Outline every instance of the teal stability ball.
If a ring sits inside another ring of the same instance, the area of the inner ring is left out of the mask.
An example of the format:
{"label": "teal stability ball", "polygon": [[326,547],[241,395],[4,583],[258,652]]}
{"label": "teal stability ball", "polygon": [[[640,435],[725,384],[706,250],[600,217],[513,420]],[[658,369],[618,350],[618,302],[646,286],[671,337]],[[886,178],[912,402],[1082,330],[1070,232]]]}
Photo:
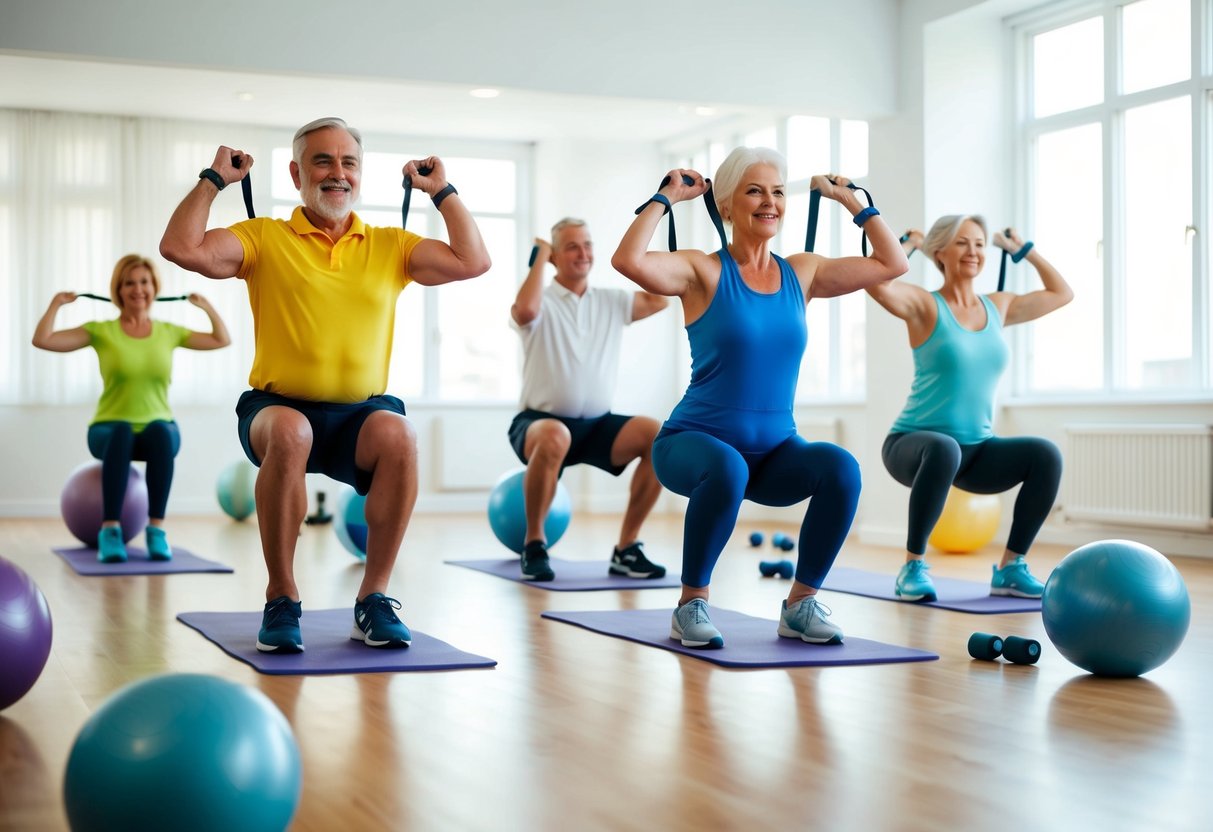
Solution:
{"label": "teal stability ball", "polygon": [[[522,553],[525,543],[526,528],[525,501],[523,487],[524,469],[504,474],[494,486],[490,494],[487,507],[488,517],[492,530],[501,543],[514,552]],[[553,500],[544,524],[544,531],[549,547],[553,546],[567,530],[571,517],[571,499],[563,485],[558,482]]]}
{"label": "teal stability ball", "polygon": [[334,530],[341,543],[352,555],[361,560],[366,560],[368,529],[365,513],[366,498],[350,488],[339,498],[333,524]]}
{"label": "teal stability ball", "polygon": [[255,485],[257,477],[257,468],[245,459],[240,459],[226,466],[220,473],[216,486],[217,498],[221,508],[229,516],[238,521],[245,519],[255,512]]}

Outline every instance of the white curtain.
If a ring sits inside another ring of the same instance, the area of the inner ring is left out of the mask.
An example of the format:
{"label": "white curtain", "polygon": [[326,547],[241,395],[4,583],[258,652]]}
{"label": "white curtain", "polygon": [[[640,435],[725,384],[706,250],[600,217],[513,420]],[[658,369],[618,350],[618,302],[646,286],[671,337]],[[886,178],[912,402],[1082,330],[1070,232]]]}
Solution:
{"label": "white curtain", "polygon": [[[175,404],[232,404],[246,384],[252,356],[253,332],[244,283],[235,279],[211,281],[168,264],[158,256],[158,245],[169,216],[222,144],[244,150],[261,162],[253,174],[254,204],[268,214],[272,148],[290,146],[291,130],[132,118],[0,109],[0,300],[9,311],[9,324],[0,335],[0,404],[61,404],[93,402],[101,391],[95,354],[90,348],[66,355],[36,350],[30,343],[34,327],[56,291],[69,290],[108,296],[113,263],[131,251],[151,258],[159,268],[162,295],[203,294],[211,301],[231,331],[233,345],[217,352],[176,351],[170,401]],[[113,304],[81,298],[59,311],[56,330],[117,316]],[[205,314],[188,302],[164,302],[154,307],[152,316],[197,330],[210,330]],[[224,227],[246,217],[238,186],[221,193],[211,213],[210,227]]]}

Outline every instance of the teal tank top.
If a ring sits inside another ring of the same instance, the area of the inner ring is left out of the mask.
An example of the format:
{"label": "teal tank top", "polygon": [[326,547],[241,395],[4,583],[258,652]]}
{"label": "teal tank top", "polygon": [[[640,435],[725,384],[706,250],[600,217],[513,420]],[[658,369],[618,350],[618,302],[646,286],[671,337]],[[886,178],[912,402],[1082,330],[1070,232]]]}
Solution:
{"label": "teal tank top", "polygon": [[907,404],[891,429],[892,434],[928,430],[950,435],[961,445],[975,444],[992,437],[994,397],[998,382],[1008,362],[1008,349],[1004,339],[1000,313],[987,296],[979,296],[987,312],[987,322],[981,330],[973,331],[962,327],[940,294],[933,292],[938,314],[935,328],[925,342],[913,350],[915,373]]}

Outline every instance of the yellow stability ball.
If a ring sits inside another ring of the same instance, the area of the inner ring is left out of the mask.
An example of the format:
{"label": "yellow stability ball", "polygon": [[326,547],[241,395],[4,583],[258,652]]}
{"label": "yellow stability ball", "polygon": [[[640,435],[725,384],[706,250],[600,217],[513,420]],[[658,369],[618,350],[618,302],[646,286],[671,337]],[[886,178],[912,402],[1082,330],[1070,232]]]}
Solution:
{"label": "yellow stability ball", "polygon": [[944,553],[963,554],[975,552],[993,539],[999,527],[1001,508],[999,496],[975,494],[951,487],[943,511],[929,539],[929,543],[936,549]]}

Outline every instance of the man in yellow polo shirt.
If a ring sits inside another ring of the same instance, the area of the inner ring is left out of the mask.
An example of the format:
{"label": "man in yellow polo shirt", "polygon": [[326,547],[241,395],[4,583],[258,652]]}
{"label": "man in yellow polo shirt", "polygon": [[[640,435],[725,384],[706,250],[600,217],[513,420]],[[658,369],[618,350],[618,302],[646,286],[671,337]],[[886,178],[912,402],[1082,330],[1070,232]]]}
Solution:
{"label": "man in yellow polo shirt", "polygon": [[303,650],[300,594],[292,571],[297,532],[308,508],[304,473],[319,472],[352,485],[366,497],[367,555],[364,577],[356,599],[351,637],[373,647],[404,647],[412,637],[395,612],[401,604],[387,595],[388,583],[417,495],[417,441],[401,400],[386,394],[397,296],[411,282],[431,286],[477,277],[489,269],[490,260],[473,218],[446,179],[443,162],[436,157],[410,161],[402,169],[414,187],[430,195],[446,225],[450,244],[393,228],[368,226],[351,210],[359,194],[363,150],[360,134],[338,118],[323,118],[305,125],[295,134],[290,172],[303,202],[288,221],[258,218],[207,231],[210,207],[219,190],[246,177],[254,161],[244,152],[223,146],[170,219],[159,249],[166,259],[212,279],[238,277],[246,282],[254,319],[255,355],[247,391],[237,405],[240,438],[248,458],[260,467],[255,498],[268,579],[264,616],[256,647],[263,652],[297,653]]}

